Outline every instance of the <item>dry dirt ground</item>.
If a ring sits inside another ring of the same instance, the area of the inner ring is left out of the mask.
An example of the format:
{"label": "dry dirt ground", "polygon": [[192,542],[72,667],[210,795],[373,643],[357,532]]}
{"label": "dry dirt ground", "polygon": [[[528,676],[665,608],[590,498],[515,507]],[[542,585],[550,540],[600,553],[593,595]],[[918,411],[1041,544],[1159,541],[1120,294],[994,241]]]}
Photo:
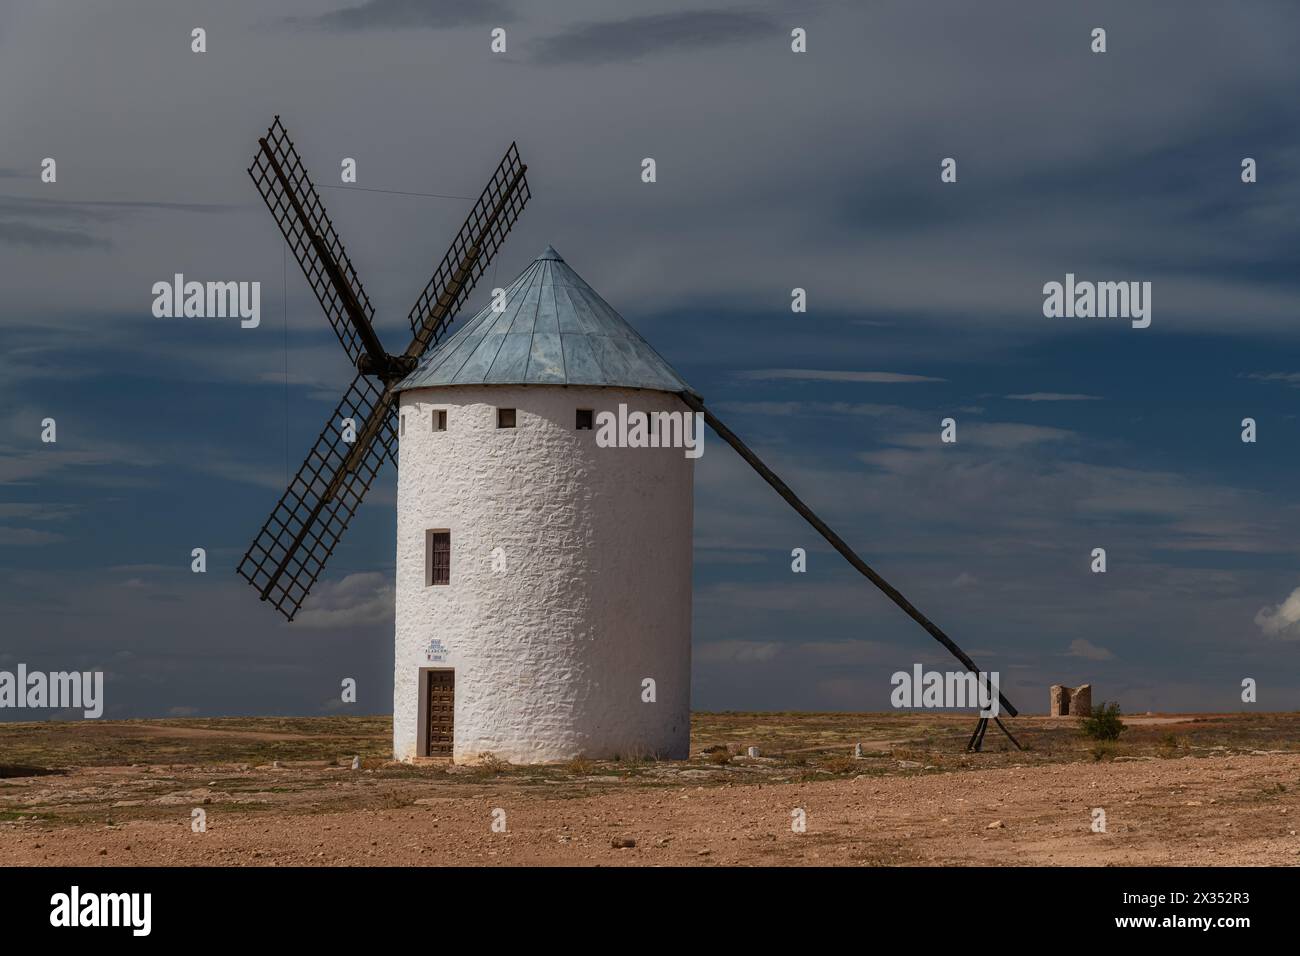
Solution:
{"label": "dry dirt ground", "polygon": [[[1125,718],[1128,728],[1118,744],[1095,744],[1069,719],[1017,718],[1010,726],[1027,750],[1017,751],[992,730],[982,754],[961,753],[972,719],[910,714],[699,714],[694,717],[692,758],[687,762],[579,761],[559,767],[399,765],[383,758],[390,732],[388,718],[248,719],[0,724],[0,865],[974,865],[1300,864],[1300,714],[1158,715]],[[1092,832],[1096,809],[1105,812],[1105,832]],[[195,809],[206,816],[206,832],[193,832]],[[740,756],[748,746],[760,747],[760,758]],[[792,828],[802,810],[806,830]]]}

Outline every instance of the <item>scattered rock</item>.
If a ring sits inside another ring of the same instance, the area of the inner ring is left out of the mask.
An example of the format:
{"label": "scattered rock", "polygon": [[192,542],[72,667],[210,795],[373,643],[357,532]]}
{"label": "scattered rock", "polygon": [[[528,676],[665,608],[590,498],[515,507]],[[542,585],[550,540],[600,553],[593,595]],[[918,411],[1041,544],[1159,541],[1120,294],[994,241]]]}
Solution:
{"label": "scattered rock", "polygon": [[616,837],[611,839],[611,847],[618,849],[630,849],[635,847],[636,843],[635,839],[623,837]]}
{"label": "scattered rock", "polygon": [[1005,824],[1000,820],[995,820],[986,826],[986,829],[1005,829]]}
{"label": "scattered rock", "polygon": [[751,746],[747,748],[747,756],[751,758],[756,758],[761,756],[759,748],[755,746]]}
{"label": "scattered rock", "polygon": [[351,767],[352,770],[357,770],[361,769],[361,763],[359,755],[352,758]]}

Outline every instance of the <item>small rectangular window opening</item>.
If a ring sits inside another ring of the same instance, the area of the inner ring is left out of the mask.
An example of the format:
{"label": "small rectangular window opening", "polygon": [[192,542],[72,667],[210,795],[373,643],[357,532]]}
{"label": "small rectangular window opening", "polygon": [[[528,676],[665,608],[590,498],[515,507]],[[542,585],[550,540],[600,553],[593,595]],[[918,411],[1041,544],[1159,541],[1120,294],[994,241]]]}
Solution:
{"label": "small rectangular window opening", "polygon": [[399,437],[404,436],[405,430],[406,415],[399,415]]}
{"label": "small rectangular window opening", "polygon": [[445,431],[447,427],[447,414],[446,410],[434,410],[432,414],[432,431]]}
{"label": "small rectangular window opening", "polygon": [[593,427],[593,410],[589,409],[576,409],[576,430],[591,430]]}
{"label": "small rectangular window opening", "polygon": [[450,578],[450,531],[428,530],[426,534],[426,586],[448,585]]}
{"label": "small rectangular window opening", "polygon": [[512,408],[498,408],[497,425],[498,428],[512,428],[516,427],[516,409]]}

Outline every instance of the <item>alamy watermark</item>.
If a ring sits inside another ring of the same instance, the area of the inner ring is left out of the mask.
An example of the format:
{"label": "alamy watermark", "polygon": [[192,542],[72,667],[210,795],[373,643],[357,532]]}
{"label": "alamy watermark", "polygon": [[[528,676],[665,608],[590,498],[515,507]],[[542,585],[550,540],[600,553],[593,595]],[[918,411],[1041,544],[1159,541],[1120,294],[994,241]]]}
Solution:
{"label": "alamy watermark", "polygon": [[981,717],[994,718],[1000,714],[1000,678],[998,672],[951,672],[923,671],[922,664],[916,663],[912,672],[898,671],[890,678],[894,689],[891,693],[891,704],[896,708],[958,708],[979,707]]}
{"label": "alamy watermark", "polygon": [[1066,273],[1065,282],[1049,281],[1041,289],[1044,297],[1043,310],[1044,317],[1119,318],[1130,319],[1133,328],[1147,328],[1151,325],[1152,285],[1151,281],[1109,281],[1095,282],[1075,279],[1074,273]]}
{"label": "alamy watermark", "polygon": [[51,926],[58,928],[97,927],[129,927],[135,937],[150,936],[152,894],[148,892],[114,893],[83,892],[74,884],[67,893],[56,893],[50,898],[51,911],[49,921]]}
{"label": "alamy watermark", "polygon": [[256,281],[186,281],[182,273],[176,273],[171,282],[161,281],[154,283],[151,290],[154,297],[151,314],[159,318],[178,318],[183,317],[214,318],[239,317],[241,328],[256,328],[260,323],[260,282]]}
{"label": "alamy watermark", "polygon": [[0,708],[57,709],[82,709],[86,719],[98,719],[103,713],[103,672],[52,672],[28,671],[26,664],[19,663],[15,672],[0,670]]}
{"label": "alamy watermark", "polygon": [[684,448],[685,457],[695,459],[701,457],[703,450],[704,417],[702,413],[657,411],[651,412],[629,411],[626,404],[620,403],[617,413],[608,410],[599,412],[595,417],[596,443],[600,448]]}

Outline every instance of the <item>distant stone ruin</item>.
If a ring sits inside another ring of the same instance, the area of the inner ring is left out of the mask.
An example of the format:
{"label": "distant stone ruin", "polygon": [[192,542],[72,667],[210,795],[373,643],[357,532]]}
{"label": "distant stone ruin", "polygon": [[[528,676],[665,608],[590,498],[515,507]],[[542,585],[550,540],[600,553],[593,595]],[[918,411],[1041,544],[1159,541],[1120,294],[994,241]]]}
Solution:
{"label": "distant stone ruin", "polygon": [[1072,688],[1061,685],[1052,685],[1049,694],[1049,716],[1076,716],[1083,717],[1091,715],[1092,708],[1091,699],[1091,684],[1083,684],[1076,688]]}

